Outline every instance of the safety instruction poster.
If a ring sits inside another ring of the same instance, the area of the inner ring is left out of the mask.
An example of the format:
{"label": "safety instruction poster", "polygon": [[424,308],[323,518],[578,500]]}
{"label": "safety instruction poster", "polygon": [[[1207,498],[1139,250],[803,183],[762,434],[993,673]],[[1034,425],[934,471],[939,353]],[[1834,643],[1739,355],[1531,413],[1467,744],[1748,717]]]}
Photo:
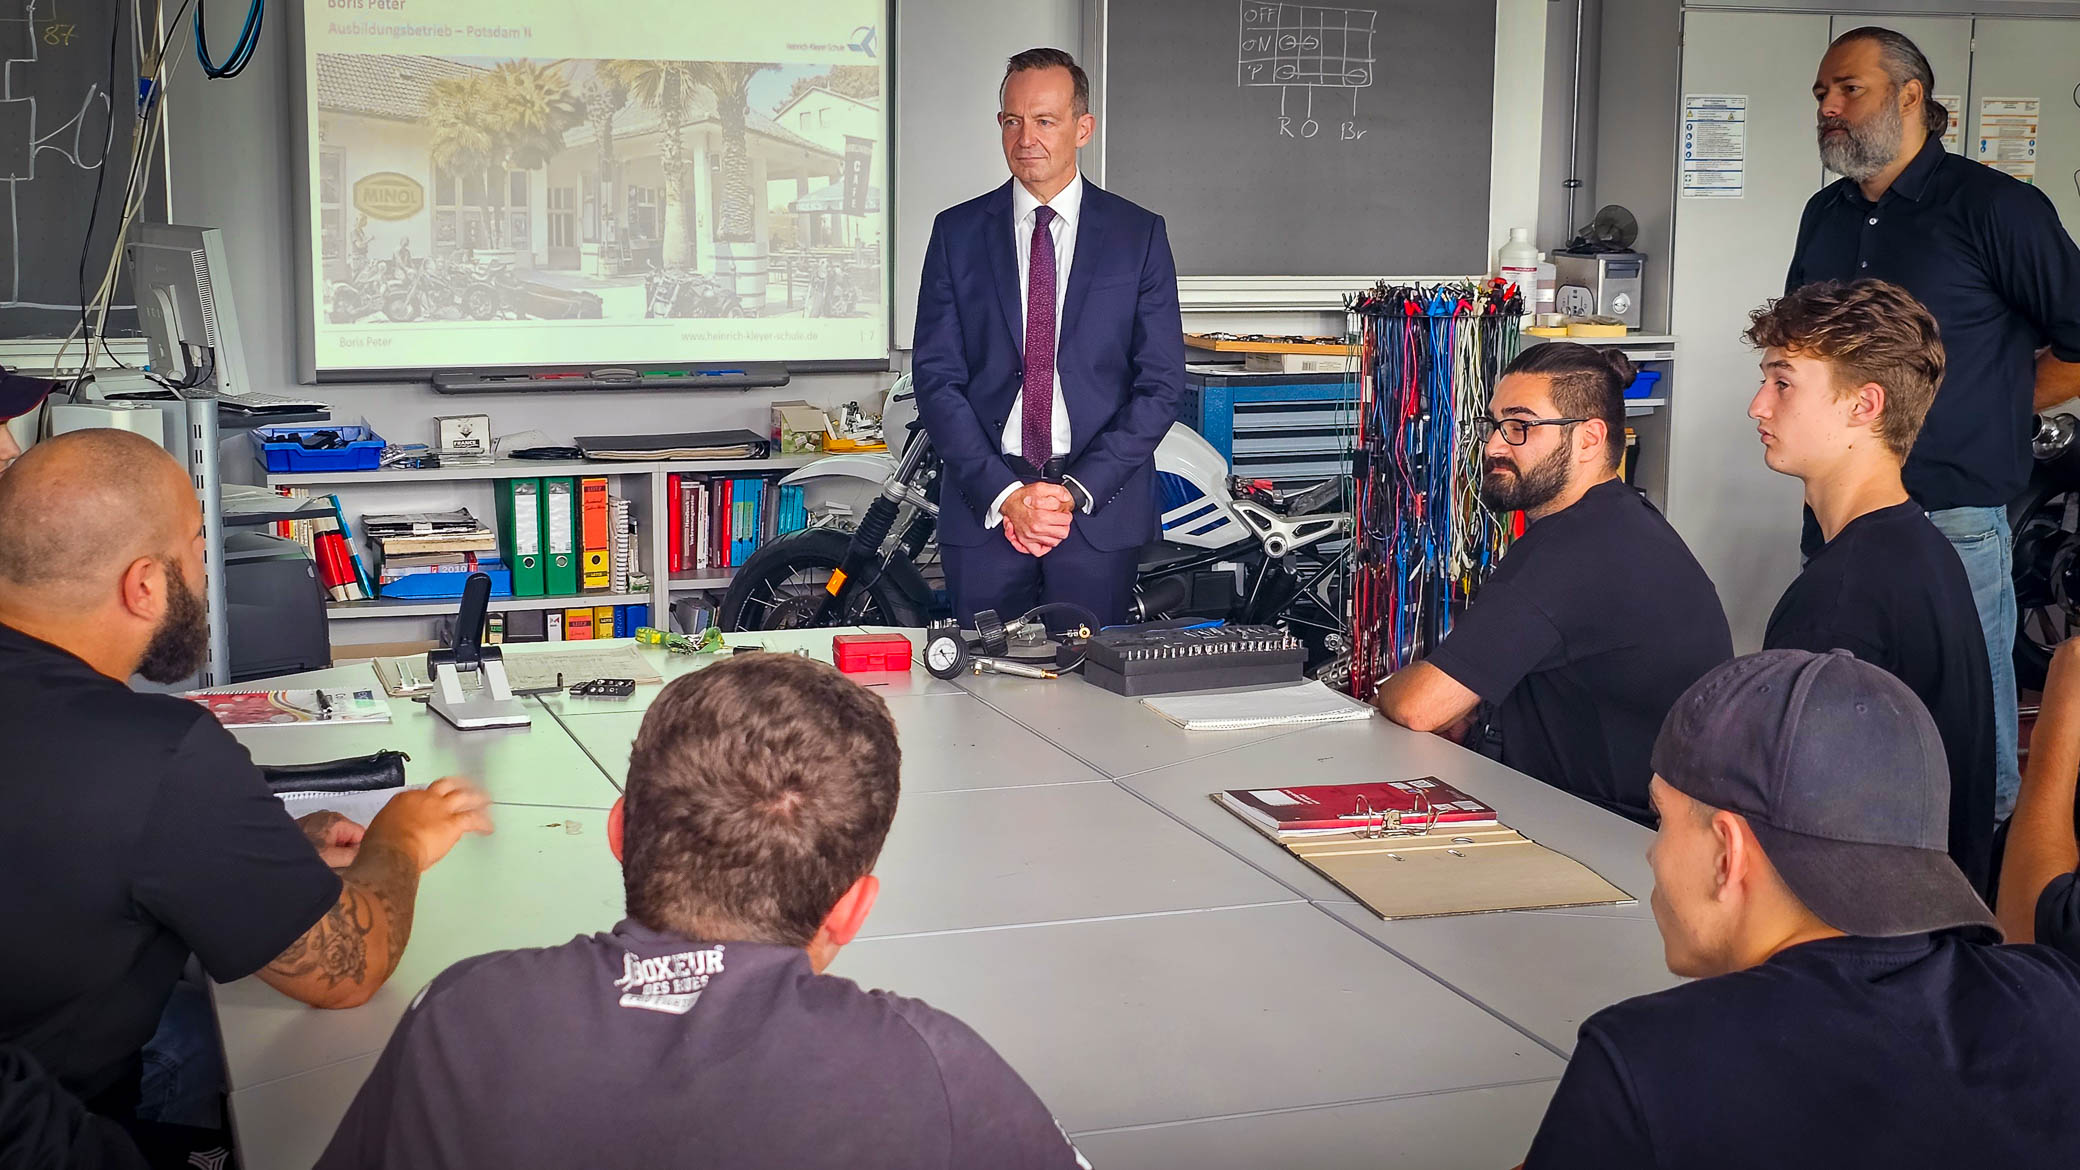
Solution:
{"label": "safety instruction poster", "polygon": [[1980,103],[1976,158],[1981,162],[2025,182],[2034,183],[2036,173],[2041,106],[2039,98],[1985,97]]}
{"label": "safety instruction poster", "polygon": [[1747,95],[1685,94],[1682,121],[1681,195],[1685,198],[1743,198],[1745,181]]}
{"label": "safety instruction poster", "polygon": [[1934,95],[1933,100],[1947,111],[1948,117],[1947,127],[1941,138],[1942,146],[1950,153],[1963,154],[1961,127],[1964,115],[1963,106],[1963,97],[1959,95]]}

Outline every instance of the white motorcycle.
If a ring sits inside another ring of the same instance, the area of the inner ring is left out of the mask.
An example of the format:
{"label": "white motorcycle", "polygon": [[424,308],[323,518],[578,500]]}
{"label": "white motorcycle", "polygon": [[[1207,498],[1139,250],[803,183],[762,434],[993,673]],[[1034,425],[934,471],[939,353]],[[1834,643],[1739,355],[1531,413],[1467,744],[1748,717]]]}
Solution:
{"label": "white motorcycle", "polygon": [[[1178,618],[1220,619],[1241,624],[1283,624],[1310,648],[1310,668],[1321,668],[1348,649],[1346,609],[1341,592],[1353,521],[1349,511],[1330,511],[1344,501],[1344,482],[1335,478],[1291,495],[1230,476],[1226,461],[1204,438],[1181,423],[1172,426],[1155,450],[1163,538],[1144,549],[1128,617],[1133,623]],[[890,392],[883,431],[901,445],[901,453],[829,455],[793,472],[780,482],[802,487],[812,525],[766,544],[736,571],[717,620],[724,630],[811,628],[864,624],[916,627],[947,612],[942,593],[927,578],[935,569],[940,462],[917,418],[907,375]]]}

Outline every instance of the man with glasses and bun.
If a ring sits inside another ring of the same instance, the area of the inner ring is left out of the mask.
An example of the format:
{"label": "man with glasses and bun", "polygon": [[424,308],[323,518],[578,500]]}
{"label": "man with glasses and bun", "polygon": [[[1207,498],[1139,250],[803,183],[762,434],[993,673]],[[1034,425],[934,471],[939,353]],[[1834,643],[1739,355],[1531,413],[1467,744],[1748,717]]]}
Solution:
{"label": "man with glasses and bun", "polygon": [[1383,683],[1375,700],[1386,717],[1418,731],[1447,731],[1470,727],[1475,715],[1485,714],[1486,741],[1498,740],[1504,764],[1642,823],[1649,821],[1647,753],[1675,698],[1707,671],[1733,656],[1729,629],[1716,589],[1680,537],[1645,497],[1618,477],[1625,442],[1623,391],[1635,372],[1622,353],[1557,341],[1527,349],[1506,367],[1486,416],[1474,421],[1483,443],[1482,503],[1500,515],[1522,511],[1529,524],[1439,647]]}

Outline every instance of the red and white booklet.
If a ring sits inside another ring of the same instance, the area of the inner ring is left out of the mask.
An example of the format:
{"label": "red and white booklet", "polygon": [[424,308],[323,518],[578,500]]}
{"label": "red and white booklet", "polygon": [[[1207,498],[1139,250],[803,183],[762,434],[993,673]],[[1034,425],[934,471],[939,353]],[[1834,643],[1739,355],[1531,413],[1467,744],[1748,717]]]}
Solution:
{"label": "red and white booklet", "polygon": [[334,723],[390,722],[390,709],[377,690],[306,689],[267,691],[197,691],[184,696],[208,708],[226,728]]}
{"label": "red and white booklet", "polygon": [[1229,791],[1213,794],[1214,800],[1270,837],[1312,836],[1363,830],[1368,821],[1377,827],[1384,812],[1399,812],[1401,827],[1421,829],[1429,824],[1482,825],[1498,822],[1494,808],[1430,776],[1407,780]]}

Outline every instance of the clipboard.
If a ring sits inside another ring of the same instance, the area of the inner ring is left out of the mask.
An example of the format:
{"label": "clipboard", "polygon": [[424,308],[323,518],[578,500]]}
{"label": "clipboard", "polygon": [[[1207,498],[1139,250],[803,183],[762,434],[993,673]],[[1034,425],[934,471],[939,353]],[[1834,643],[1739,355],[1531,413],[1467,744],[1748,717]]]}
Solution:
{"label": "clipboard", "polygon": [[1386,921],[1504,911],[1635,904],[1638,900],[1575,859],[1545,847],[1503,823],[1399,829],[1400,817],[1383,816],[1347,833],[1290,838],[1265,833],[1315,872]]}

